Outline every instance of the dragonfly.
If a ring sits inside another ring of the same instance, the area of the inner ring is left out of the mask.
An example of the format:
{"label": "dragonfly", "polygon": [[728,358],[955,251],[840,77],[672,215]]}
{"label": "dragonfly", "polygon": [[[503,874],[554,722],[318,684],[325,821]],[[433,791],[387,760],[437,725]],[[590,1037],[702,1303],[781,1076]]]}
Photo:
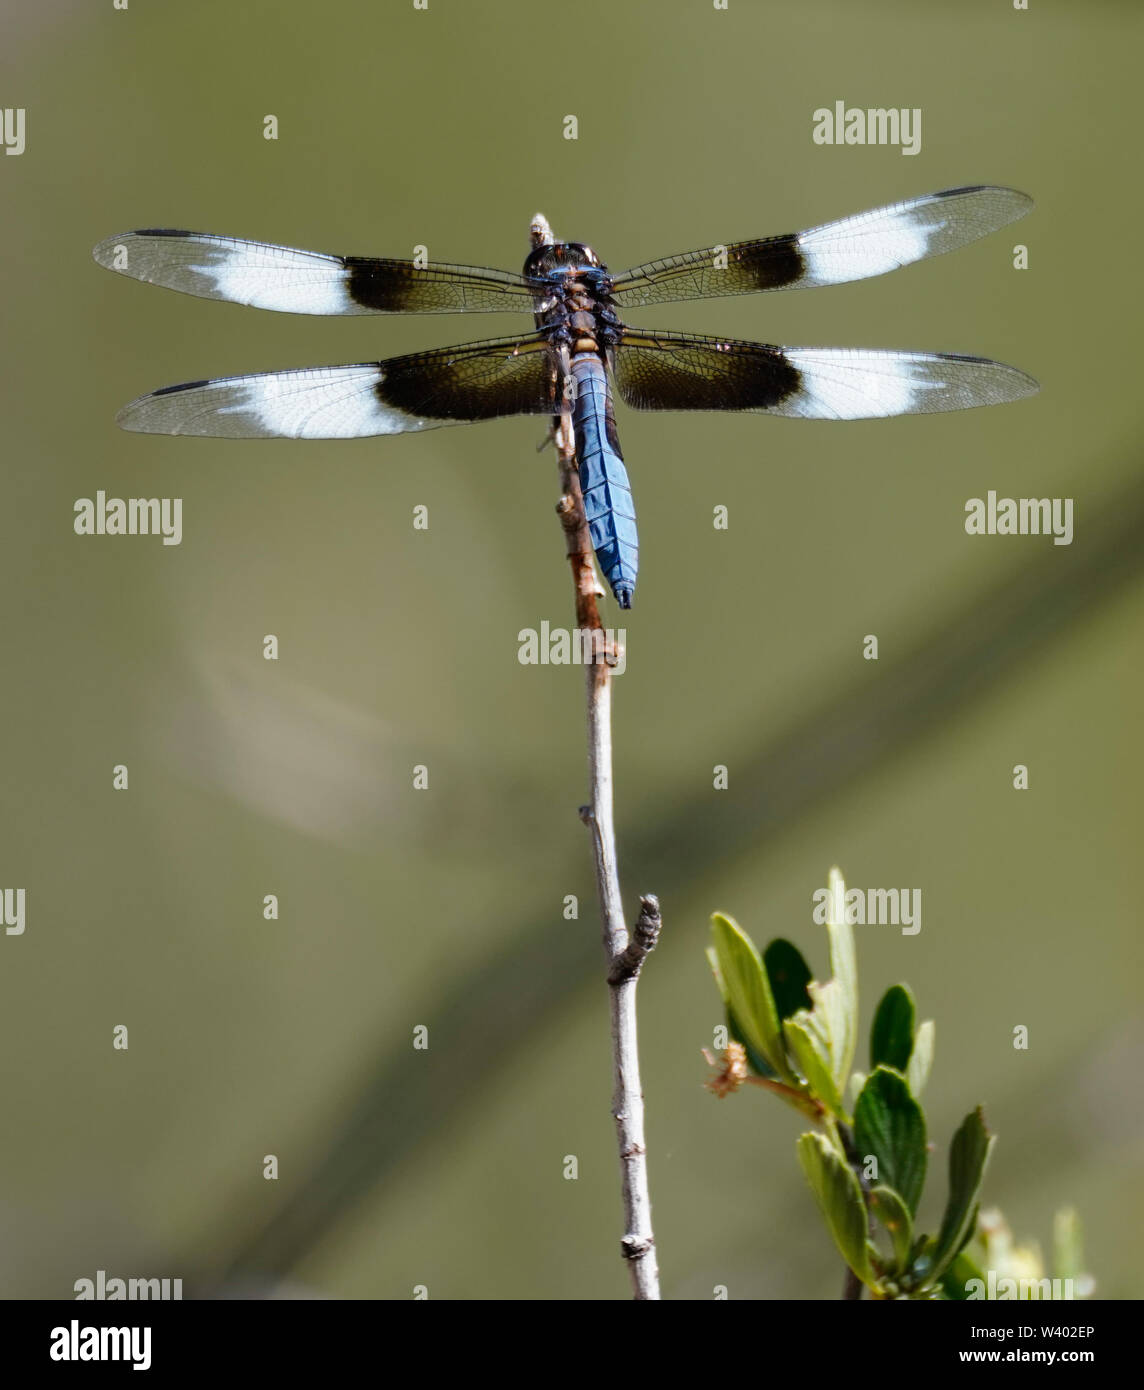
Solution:
{"label": "dragonfly", "polygon": [[924,195],[790,234],[723,244],[645,263],[613,275],[588,244],[557,240],[543,215],[534,217],[522,273],[444,263],[331,255],[186,230],[144,229],[110,237],[93,249],[98,264],[136,279],[193,295],[278,311],[317,315],[480,312],[531,312],[531,331],[371,362],[202,379],[153,391],[122,408],[117,422],[128,431],[230,438],[340,439],[404,433],[516,415],[570,416],[585,515],[597,561],[621,609],[631,607],[640,563],[633,495],[615,424],[612,384],[623,403],[638,410],[746,412],[807,419],[848,420],[950,411],[1015,401],[1039,390],[1036,380],[1015,367],[982,357],[937,352],[786,346],[630,326],[620,312],[676,301],[837,284],[872,277],[963,247],[1029,213],[1033,199],[1007,186],[967,186]]}

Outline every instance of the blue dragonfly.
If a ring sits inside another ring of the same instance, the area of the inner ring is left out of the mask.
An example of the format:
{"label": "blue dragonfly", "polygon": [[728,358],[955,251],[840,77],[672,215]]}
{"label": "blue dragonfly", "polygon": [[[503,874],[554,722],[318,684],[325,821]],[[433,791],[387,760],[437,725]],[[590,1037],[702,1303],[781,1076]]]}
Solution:
{"label": "blue dragonfly", "polygon": [[197,296],[293,313],[327,315],[517,311],[532,313],[535,327],[528,332],[372,362],[206,379],[163,388],[129,403],[117,418],[128,431],[238,438],[332,439],[404,433],[513,415],[571,416],[586,516],[598,563],[621,608],[631,607],[640,559],[635,510],[612,407],[612,380],[624,404],[640,410],[711,410],[842,420],[949,411],[1013,401],[1035,393],[1038,383],[1019,369],[986,358],[933,352],[782,346],[629,326],[619,312],[667,302],[800,287],[826,286],[875,276],[966,245],[1025,215],[1033,207],[1029,196],[1005,187],[970,186],[933,193],[794,233],[706,248],[611,273],[587,244],[557,240],[540,214],[530,224],[531,249],[520,274],[462,265],[330,255],[204,233],[165,229],[137,230],[106,239],[93,250],[97,263],[135,278]]}

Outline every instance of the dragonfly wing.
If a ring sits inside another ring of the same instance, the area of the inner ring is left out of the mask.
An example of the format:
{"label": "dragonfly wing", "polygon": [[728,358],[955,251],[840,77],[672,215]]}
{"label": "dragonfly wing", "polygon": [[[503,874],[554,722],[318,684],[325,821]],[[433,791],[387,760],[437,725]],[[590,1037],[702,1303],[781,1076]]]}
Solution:
{"label": "dragonfly wing", "polygon": [[405,312],[533,311],[533,291],[522,276],[490,269],[431,263],[420,269],[410,261],[329,255],[264,243],[178,230],[150,229],[124,233],[101,242],[93,250],[94,259],[104,267],[141,280],[200,297],[229,301],[271,310],[316,315],[344,315]]}
{"label": "dragonfly wing", "polygon": [[231,438],[348,438],[401,433],[510,415],[556,413],[555,380],[544,337],[536,335],[490,340],[371,363],[283,371],[205,380],[164,388],[128,404],[117,417],[123,429],[149,433],[198,435]]}
{"label": "dragonfly wing", "polygon": [[942,191],[851,216],[797,233],[700,250],[639,266],[613,277],[613,299],[621,306],[638,306],[678,300],[799,287],[818,287],[876,276],[923,259],[958,249],[1027,214],[1034,205],[1028,195],[1006,187],[976,186]]}
{"label": "dragonfly wing", "polygon": [[636,409],[745,411],[808,419],[857,419],[951,411],[1017,400],[1037,392],[1038,384],[1021,370],[989,359],[954,354],[826,348],[793,348],[693,335],[627,331],[614,356],[614,373],[621,398]]}

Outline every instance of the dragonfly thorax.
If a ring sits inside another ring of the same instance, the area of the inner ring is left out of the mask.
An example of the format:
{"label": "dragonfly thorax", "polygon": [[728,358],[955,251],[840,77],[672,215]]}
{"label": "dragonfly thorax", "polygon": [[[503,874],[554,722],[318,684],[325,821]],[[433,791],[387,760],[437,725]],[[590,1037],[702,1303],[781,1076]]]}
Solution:
{"label": "dragonfly thorax", "polygon": [[559,242],[535,247],[525,263],[524,274],[533,282],[536,292],[535,309],[537,326],[545,332],[554,347],[567,349],[574,355],[606,352],[618,343],[620,326],[611,297],[612,279],[592,249],[581,243]]}

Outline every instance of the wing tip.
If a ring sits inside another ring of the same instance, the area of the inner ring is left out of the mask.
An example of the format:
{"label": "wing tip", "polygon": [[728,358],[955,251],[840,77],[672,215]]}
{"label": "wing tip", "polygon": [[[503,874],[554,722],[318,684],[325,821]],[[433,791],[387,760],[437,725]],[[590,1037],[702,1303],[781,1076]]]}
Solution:
{"label": "wing tip", "polygon": [[1022,369],[1005,362],[994,359],[947,354],[957,360],[981,363],[995,370],[1005,382],[1012,393],[1006,396],[1007,401],[1021,399],[1037,394],[1040,390],[1040,382]]}
{"label": "wing tip", "polygon": [[990,358],[966,354],[947,353],[939,355],[950,361],[989,369],[996,390],[986,399],[979,401],[982,405],[1005,404],[1032,397],[1040,392],[1040,382],[1022,369],[1005,362]]}
{"label": "wing tip", "polygon": [[167,238],[185,240],[192,240],[203,235],[189,230],[170,228],[146,228],[131,230],[104,238],[92,248],[92,256],[96,263],[109,270],[128,275],[134,275],[134,271],[127,265],[116,265],[115,261],[119,248],[128,246],[131,242],[147,238]]}
{"label": "wing tip", "polygon": [[118,427],[127,432],[162,434],[177,434],[187,432],[181,429],[173,429],[149,419],[150,407],[162,398],[205,387],[212,384],[209,378],[159,388],[130,401],[119,410],[115,418]]}
{"label": "wing tip", "polygon": [[1028,398],[1038,394],[1041,388],[1039,381],[1027,373],[1017,368],[1009,368],[1015,379],[1014,385],[1015,392],[1011,399],[1016,400]]}
{"label": "wing tip", "polygon": [[136,400],[121,408],[115,416],[115,422],[118,428],[126,432],[143,433],[149,432],[146,427],[140,420],[136,408],[141,403]]}
{"label": "wing tip", "polygon": [[1032,196],[1020,190],[1007,185],[978,184],[952,187],[935,192],[931,197],[938,199],[980,194],[989,195],[994,205],[1008,203],[1010,214],[1001,226],[1026,215],[1034,209],[1035,201]]}
{"label": "wing tip", "polygon": [[153,393],[139,397],[125,405],[116,413],[115,420],[118,427],[126,432],[147,433],[152,432],[145,422],[143,409],[152,398]]}
{"label": "wing tip", "polygon": [[121,246],[133,233],[125,233],[105,238],[98,242],[92,249],[92,256],[96,263],[107,269],[117,269],[112,263],[116,247]]}

